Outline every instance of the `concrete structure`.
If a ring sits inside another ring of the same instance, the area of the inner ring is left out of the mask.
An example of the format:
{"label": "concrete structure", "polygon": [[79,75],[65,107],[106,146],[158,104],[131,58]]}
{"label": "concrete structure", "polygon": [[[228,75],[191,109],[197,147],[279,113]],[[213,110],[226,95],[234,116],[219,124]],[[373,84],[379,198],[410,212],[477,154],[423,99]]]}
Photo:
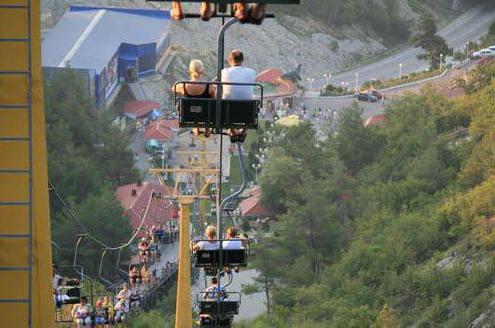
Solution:
{"label": "concrete structure", "polygon": [[170,17],[168,11],[130,8],[79,6],[74,5],[70,7],[53,29],[46,34],[42,46],[42,62],[46,78],[51,78],[62,69],[69,67],[75,70],[83,79],[89,96],[94,97],[97,106],[105,106],[116,92],[120,84],[131,72],[138,78],[155,72],[157,63],[161,60],[169,46],[169,33]]}

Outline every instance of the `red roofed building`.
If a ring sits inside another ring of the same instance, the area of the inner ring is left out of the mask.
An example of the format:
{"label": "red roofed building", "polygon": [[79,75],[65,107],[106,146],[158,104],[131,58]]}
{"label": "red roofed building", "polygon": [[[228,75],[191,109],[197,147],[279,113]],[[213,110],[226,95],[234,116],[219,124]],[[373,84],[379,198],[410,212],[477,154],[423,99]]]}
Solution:
{"label": "red roofed building", "polygon": [[[145,210],[152,192],[160,193],[163,195],[168,195],[172,192],[170,188],[162,185],[149,182],[139,183],[139,182],[119,187],[116,192],[116,196],[124,210],[124,214],[129,217],[131,225],[134,229],[138,229],[141,223],[142,218],[141,216]],[[154,198],[151,202],[148,212],[144,219],[143,228],[146,230],[157,224],[166,224],[171,221],[177,220],[178,216],[178,210],[169,199],[162,199]],[[144,231],[141,231],[140,236],[144,234]]]}
{"label": "red roofed building", "polygon": [[277,84],[283,73],[281,70],[277,69],[268,69],[263,71],[257,76],[256,81],[258,83],[266,83]]}
{"label": "red roofed building", "polygon": [[261,191],[259,187],[255,187],[248,192],[250,192],[250,196],[241,201],[239,205],[240,210],[242,216],[247,217],[267,217],[273,215],[273,213],[261,205]]}
{"label": "red roofed building", "polygon": [[162,106],[158,103],[153,101],[147,100],[138,100],[136,101],[128,101],[124,106],[124,113],[131,118],[136,119],[149,115],[153,110],[159,110]]}
{"label": "red roofed building", "polygon": [[164,121],[154,121],[156,122],[151,122],[147,127],[145,133],[145,139],[148,140],[154,139],[160,141],[167,141],[173,139],[174,135],[174,133],[172,129],[168,127],[164,124],[159,123]]}
{"label": "red roofed building", "polygon": [[384,123],[386,118],[386,116],[382,114],[381,115],[377,115],[370,117],[369,118],[365,120],[364,125],[366,127],[379,125]]}

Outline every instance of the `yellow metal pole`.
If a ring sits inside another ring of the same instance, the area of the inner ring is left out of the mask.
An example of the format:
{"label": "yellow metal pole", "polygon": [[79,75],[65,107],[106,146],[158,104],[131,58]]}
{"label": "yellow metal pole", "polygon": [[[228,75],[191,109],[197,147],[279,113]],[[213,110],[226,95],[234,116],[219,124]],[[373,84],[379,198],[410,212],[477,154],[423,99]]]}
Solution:
{"label": "yellow metal pole", "polygon": [[2,327],[54,327],[53,297],[51,286],[51,253],[45,130],[45,122],[42,95],[40,17],[40,0],[0,0],[0,169],[0,248],[4,256],[0,257],[0,314]]}
{"label": "yellow metal pole", "polygon": [[176,305],[175,328],[192,328],[192,315],[191,292],[191,272],[190,249],[190,240],[189,231],[191,207],[194,200],[194,196],[179,196],[178,199],[180,206],[180,220],[179,243],[179,263],[178,274],[177,297]]}

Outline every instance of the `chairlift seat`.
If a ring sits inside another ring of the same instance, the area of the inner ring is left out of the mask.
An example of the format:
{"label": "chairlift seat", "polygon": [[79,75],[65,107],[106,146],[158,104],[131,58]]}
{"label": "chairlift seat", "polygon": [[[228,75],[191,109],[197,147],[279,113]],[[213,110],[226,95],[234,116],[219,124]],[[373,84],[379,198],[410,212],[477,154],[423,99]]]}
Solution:
{"label": "chairlift seat", "polygon": [[[179,122],[179,126],[185,128],[212,128],[216,127],[216,113],[217,99],[207,98],[178,98]],[[258,125],[258,116],[261,106],[261,100],[233,100],[221,99],[221,123],[220,125],[222,129],[234,128],[241,129],[257,129]]]}
{"label": "chairlift seat", "polygon": [[247,266],[247,249],[222,249],[222,263],[220,263],[220,250],[199,250],[195,252],[196,264],[196,268],[206,268],[229,267],[243,267]]}
{"label": "chairlift seat", "polygon": [[[218,307],[220,310],[220,314],[223,316],[233,316],[239,314],[239,307],[240,305],[238,301],[224,301],[218,302],[215,300],[208,301],[201,301],[199,305],[200,305],[200,314],[205,314],[215,316],[219,312]],[[217,306],[220,305],[220,308]]]}
{"label": "chairlift seat", "polygon": [[200,322],[200,326],[203,327],[227,328],[230,328],[232,324],[232,318],[230,317],[223,318],[209,317],[201,317]]}

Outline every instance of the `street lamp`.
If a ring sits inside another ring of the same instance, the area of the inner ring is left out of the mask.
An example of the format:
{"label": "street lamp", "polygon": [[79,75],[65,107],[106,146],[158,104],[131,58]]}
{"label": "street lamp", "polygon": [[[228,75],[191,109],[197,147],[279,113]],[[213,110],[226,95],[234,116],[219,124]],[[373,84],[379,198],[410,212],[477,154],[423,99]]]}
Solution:
{"label": "street lamp", "polygon": [[355,91],[357,94],[358,90],[359,78],[359,74],[358,72],[356,73],[355,74],[356,79],[355,84]]}
{"label": "street lamp", "polygon": [[402,78],[402,69],[403,65],[401,62],[399,65],[399,80],[403,79]]}
{"label": "street lamp", "polygon": [[440,54],[440,70],[442,70],[443,58],[443,54]]}
{"label": "street lamp", "polygon": [[258,181],[258,172],[260,168],[261,170],[261,163],[258,163],[254,164],[253,162],[252,166],[255,171],[255,183],[259,182]]}
{"label": "street lamp", "polygon": [[313,78],[307,78],[307,82],[308,81],[310,86],[309,87],[309,91],[312,91],[313,87],[313,83],[315,79]]}
{"label": "street lamp", "polygon": [[326,79],[326,85],[328,86],[330,83],[329,82],[332,76],[330,73],[325,73],[324,76]]}
{"label": "street lamp", "polygon": [[466,61],[469,57],[469,44],[470,46],[469,42],[466,42]]}

